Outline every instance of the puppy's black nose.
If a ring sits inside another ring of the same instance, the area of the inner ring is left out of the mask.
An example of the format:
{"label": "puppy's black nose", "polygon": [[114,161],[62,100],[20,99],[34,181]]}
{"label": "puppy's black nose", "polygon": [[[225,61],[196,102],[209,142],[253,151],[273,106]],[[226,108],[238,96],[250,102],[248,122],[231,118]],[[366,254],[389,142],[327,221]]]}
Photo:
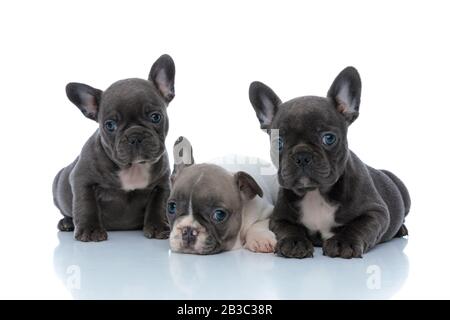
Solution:
{"label": "puppy's black nose", "polygon": [[127,140],[129,144],[134,145],[140,144],[143,140],[144,138],[142,134],[138,133],[134,133],[128,136],[127,135]]}
{"label": "puppy's black nose", "polygon": [[311,153],[307,152],[300,152],[296,154],[295,159],[297,165],[301,167],[305,167],[309,166],[312,162],[313,161],[313,157]]}
{"label": "puppy's black nose", "polygon": [[188,246],[195,244],[198,233],[199,232],[195,229],[191,227],[184,227],[182,230],[182,239],[184,244]]}

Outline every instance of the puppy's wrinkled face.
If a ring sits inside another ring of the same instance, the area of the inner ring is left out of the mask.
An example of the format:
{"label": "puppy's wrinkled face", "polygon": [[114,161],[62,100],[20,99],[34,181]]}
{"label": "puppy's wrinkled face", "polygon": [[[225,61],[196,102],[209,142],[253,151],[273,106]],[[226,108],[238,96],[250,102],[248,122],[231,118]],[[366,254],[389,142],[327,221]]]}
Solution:
{"label": "puppy's wrinkled face", "polygon": [[347,158],[347,127],[345,121],[335,108],[329,99],[317,97],[303,97],[292,100],[280,105],[279,110],[271,125],[271,129],[278,129],[278,139],[272,139],[271,147],[279,152],[279,163],[278,178],[281,186],[299,193],[322,186],[331,186],[337,181],[341,174]]}
{"label": "puppy's wrinkled face", "polygon": [[357,70],[352,67],[347,67],[335,79],[328,92],[327,97],[305,96],[282,103],[276,94],[268,87],[259,81],[251,84],[249,93],[250,99],[262,128],[267,130],[271,137],[271,153],[273,162],[278,168],[278,175],[280,186],[293,191],[299,195],[303,195],[307,191],[318,188],[327,188],[336,183],[342,173],[348,159],[347,134],[347,127],[358,117],[361,91],[361,81]]}
{"label": "puppy's wrinkled face", "polygon": [[195,164],[183,169],[177,176],[168,200],[167,215],[171,227],[170,246],[173,251],[185,253],[206,254],[212,254],[231,249],[237,238],[241,225],[241,213],[242,205],[240,192],[234,176],[219,166],[208,164]]}
{"label": "puppy's wrinkled face", "polygon": [[75,104],[86,117],[98,122],[102,145],[109,157],[122,167],[127,167],[137,163],[156,163],[165,151],[165,137],[168,131],[168,121],[166,109],[169,103],[174,97],[174,86],[175,66],[171,57],[163,54],[152,66],[148,80],[134,78],[118,81],[111,85],[105,92],[81,83],[69,83],[66,87],[66,92],[69,100]]}
{"label": "puppy's wrinkled face", "polygon": [[110,153],[115,161],[122,165],[130,165],[134,163],[147,162],[152,163],[158,161],[165,150],[165,138],[167,134],[169,124],[166,109],[166,104],[149,81],[138,79],[127,79],[115,83],[103,93],[98,120],[104,145],[108,148]]}

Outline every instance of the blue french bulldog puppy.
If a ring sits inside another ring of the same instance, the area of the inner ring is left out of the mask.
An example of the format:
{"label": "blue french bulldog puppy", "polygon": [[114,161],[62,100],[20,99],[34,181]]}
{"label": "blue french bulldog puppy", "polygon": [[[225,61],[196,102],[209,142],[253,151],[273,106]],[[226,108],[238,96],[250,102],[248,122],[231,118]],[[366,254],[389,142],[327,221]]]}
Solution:
{"label": "blue french bulldog puppy", "polygon": [[276,182],[276,177],[263,162],[247,157],[234,156],[219,158],[207,163],[196,164],[193,159],[192,146],[186,138],[180,137],[176,142],[174,148],[175,166],[171,177],[172,187],[167,206],[167,215],[171,227],[170,240],[170,248],[176,252],[207,255],[234,249],[243,248],[256,252],[273,252],[276,244],[275,235],[269,229],[269,218],[272,212],[278,186]]}
{"label": "blue french bulldog puppy", "polygon": [[326,97],[304,96],[284,102],[267,86],[259,82],[251,83],[249,91],[249,97],[261,126],[271,134],[279,134],[278,139],[273,138],[272,149],[279,152],[278,167],[279,194],[269,226],[277,238],[276,254],[284,257],[303,258],[313,256],[313,246],[322,246],[324,255],[332,257],[352,258],[359,257],[379,243],[409,234],[403,222],[410,209],[410,197],[405,186],[397,176],[387,170],[377,170],[365,164],[347,147],[347,129],[358,117],[360,104],[361,86],[360,76],[355,68],[347,67],[336,78],[330,88]]}
{"label": "blue french bulldog puppy", "polygon": [[143,229],[144,235],[150,238],[168,238],[169,228],[165,213],[166,200],[170,192],[170,167],[165,146],[165,140],[169,125],[166,109],[174,96],[174,86],[175,66],[171,56],[163,55],[152,66],[148,80],[134,78],[117,81],[104,91],[79,83],[69,83],[66,88],[68,98],[88,118],[97,122],[99,127],[84,145],[79,156],[69,165],[61,170],[55,177],[53,185],[53,196],[55,204],[63,216],[58,225],[59,231],[75,231],[75,239],[82,241],[101,241],[107,239],[107,230]]}

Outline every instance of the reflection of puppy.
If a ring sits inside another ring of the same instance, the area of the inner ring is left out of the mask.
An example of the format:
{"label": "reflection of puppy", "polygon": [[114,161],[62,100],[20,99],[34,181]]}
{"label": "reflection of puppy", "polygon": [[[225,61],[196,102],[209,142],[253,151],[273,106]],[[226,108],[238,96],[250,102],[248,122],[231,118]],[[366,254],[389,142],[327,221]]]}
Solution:
{"label": "reflection of puppy", "polygon": [[170,241],[170,246],[173,251],[200,254],[212,254],[241,247],[257,252],[273,252],[276,243],[274,234],[268,229],[268,219],[273,209],[274,196],[273,188],[277,188],[275,176],[262,175],[258,166],[254,165],[252,175],[246,172],[240,171],[233,174],[222,167],[214,164],[194,164],[191,145],[186,138],[180,137],[176,142],[174,148],[174,158],[175,164],[171,179],[172,183],[172,190],[168,200],[167,213],[168,219],[171,226]]}
{"label": "reflection of puppy", "polygon": [[[169,254],[169,269],[175,288],[172,293],[183,299],[363,299],[387,299],[393,297],[402,287],[408,277],[409,269],[408,258],[402,251],[408,240],[400,238],[378,246],[365,255],[364,259],[356,259],[351,263],[338,259],[332,259],[319,255],[313,260],[308,258],[300,263],[294,260],[281,259],[269,254],[254,255],[244,250],[238,250],[222,253],[217,261],[211,257],[201,257],[189,255],[175,254]],[[240,284],[239,290],[236,290],[236,283]],[[212,286],[221,290],[211,290]],[[316,249],[317,254],[321,249]]]}
{"label": "reflection of puppy", "polygon": [[[124,231],[122,232],[110,232],[109,240],[92,245],[87,245],[78,241],[74,241],[70,233],[58,232],[58,245],[54,251],[53,261],[55,272],[75,299],[165,299],[176,298],[177,287],[173,285],[167,260],[168,250],[168,241],[164,240],[158,241],[149,241],[136,231]],[[149,268],[155,268],[159,272],[149,272]],[[155,290],[155,284],[160,287],[166,290]]]}
{"label": "reflection of puppy", "polygon": [[152,66],[148,80],[138,79],[127,79],[115,82],[104,92],[86,85],[77,83],[69,83],[66,88],[68,98],[78,107],[87,118],[98,122],[99,128],[85,144],[79,157],[71,164],[63,169],[56,175],[53,185],[53,194],[54,202],[64,217],[58,224],[59,231],[71,231],[75,229],[75,239],[83,241],[101,241],[107,239],[107,230],[144,229],[144,234],[150,238],[167,238],[169,229],[165,216],[165,205],[169,190],[169,182],[170,168],[165,147],[165,140],[168,130],[167,106],[174,96],[174,83],[175,67],[172,58],[164,54]]}
{"label": "reflection of puppy", "polygon": [[[185,254],[168,254],[168,241],[147,241],[137,232],[111,232],[110,240],[93,246],[87,246],[77,241],[73,241],[71,233],[58,233],[59,244],[54,251],[53,261],[55,273],[75,299],[384,299],[392,297],[403,285],[408,276],[409,267],[408,258],[402,251],[408,239],[397,239],[381,245],[372,250],[362,259],[355,260],[350,264],[340,260],[328,259],[320,255],[313,260],[304,260],[300,264],[293,260],[279,259],[269,254],[254,255],[245,250],[236,250],[224,253],[219,256],[196,256]],[[236,291],[236,283],[240,283],[240,288]],[[155,286],[165,289],[155,291]]]}
{"label": "reflection of puppy", "polygon": [[[280,256],[300,258],[311,257],[313,253],[313,245],[322,245],[325,256],[346,258],[359,257],[379,243],[408,234],[403,220],[410,210],[410,197],[404,184],[393,173],[383,170],[377,170],[364,164],[347,146],[347,131],[350,124],[358,117],[361,91],[361,79],[356,69],[349,67],[341,72],[334,81],[326,97],[307,96],[294,99],[283,103],[270,88],[259,82],[252,83],[250,87],[250,99],[262,127],[269,130],[274,141],[272,150],[276,150],[279,155],[278,179],[281,187],[270,225],[278,240],[276,251]],[[279,136],[275,137],[278,129]]]}

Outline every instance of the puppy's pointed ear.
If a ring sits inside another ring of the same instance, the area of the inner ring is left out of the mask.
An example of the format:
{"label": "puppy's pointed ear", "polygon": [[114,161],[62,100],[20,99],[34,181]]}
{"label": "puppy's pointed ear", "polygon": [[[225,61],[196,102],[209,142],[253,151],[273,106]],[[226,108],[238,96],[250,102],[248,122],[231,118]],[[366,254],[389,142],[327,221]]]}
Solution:
{"label": "puppy's pointed ear", "polygon": [[87,118],[97,121],[97,119],[102,92],[101,90],[97,89],[81,83],[70,83],[66,85],[66,92],[67,96],[72,103],[76,105]]}
{"label": "puppy's pointed ear", "polygon": [[176,141],[173,148],[174,163],[174,167],[170,179],[172,184],[174,183],[177,177],[184,168],[190,166],[194,164],[193,152],[191,144],[187,138],[180,136]]}
{"label": "puppy's pointed ear", "polygon": [[359,116],[359,111],[361,92],[361,80],[358,71],[353,67],[348,67],[341,71],[334,81],[329,90],[327,96],[333,100],[338,111],[343,114],[348,124],[350,124]]}
{"label": "puppy's pointed ear", "polygon": [[242,171],[238,171],[234,176],[242,197],[246,200],[250,200],[252,199],[257,195],[261,197],[263,196],[263,192],[262,190],[255,180],[247,173]]}
{"label": "puppy's pointed ear", "polygon": [[166,102],[168,103],[174,98],[175,94],[174,86],[175,72],[175,65],[173,60],[168,54],[164,54],[154,62],[149,75],[149,80],[152,81]]}
{"label": "puppy's pointed ear", "polygon": [[261,82],[256,81],[250,84],[249,91],[249,98],[252,105],[255,111],[261,126],[261,129],[267,129],[269,128],[281,102],[280,98],[275,94],[273,90]]}

